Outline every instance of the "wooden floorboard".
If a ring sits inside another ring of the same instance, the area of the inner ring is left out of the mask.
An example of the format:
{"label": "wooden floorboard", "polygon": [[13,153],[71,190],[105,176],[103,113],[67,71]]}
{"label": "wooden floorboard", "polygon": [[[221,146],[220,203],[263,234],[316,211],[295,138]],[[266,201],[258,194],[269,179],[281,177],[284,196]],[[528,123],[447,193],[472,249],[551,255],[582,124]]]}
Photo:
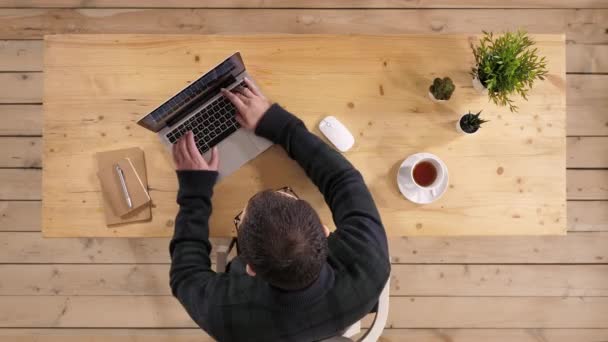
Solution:
{"label": "wooden floorboard", "polygon": [[[604,136],[608,136],[608,111],[604,109],[608,107],[608,75],[568,75],[567,80],[567,134],[571,136],[583,135]],[[602,59],[608,61],[608,56]]]}
{"label": "wooden floorboard", "polygon": [[406,237],[391,239],[390,244],[391,259],[393,263],[435,263],[466,264],[470,263],[491,264],[511,264],[546,263],[557,264],[580,263],[604,263],[608,260],[607,235],[598,231],[597,233],[571,233],[566,236],[553,236],[533,237],[519,236],[483,237]]}
{"label": "wooden floorboard", "polygon": [[42,133],[42,105],[0,105],[0,119],[2,123],[0,126],[0,136],[40,136]]}
{"label": "wooden floorboard", "polygon": [[579,0],[575,1],[563,0],[554,0],[549,2],[541,0],[514,0],[506,2],[498,2],[491,0],[420,0],[416,1],[406,0],[263,0],[181,0],[168,2],[160,0],[52,0],[0,0],[0,7],[41,8],[51,7],[68,8],[163,8],[169,7],[174,8],[347,8],[451,8],[455,9],[468,8],[608,8],[608,2],[604,0]]}
{"label": "wooden floorboard", "polygon": [[605,318],[608,314],[608,297],[391,297],[391,310],[387,326],[393,328],[452,328],[456,327],[471,328],[604,328],[608,327],[608,322]]}
{"label": "wooden floorboard", "polygon": [[[608,340],[608,329],[547,329],[532,328],[528,329],[385,329],[382,337],[378,342],[604,342]],[[42,329],[0,329],[0,337],[11,341],[24,342],[209,342],[213,340],[196,328],[172,329]]]}
{"label": "wooden floorboard", "polygon": [[[43,40],[5,40],[0,42],[0,71],[42,71],[43,55]],[[578,44],[574,43],[566,45],[566,70],[570,73],[604,73],[608,72],[608,59],[603,57],[608,53],[608,45],[602,44]]]}
{"label": "wooden floorboard", "polygon": [[[566,159],[568,168],[608,168],[608,137],[572,137],[567,139],[567,155]],[[608,186],[608,183],[604,184]]]}
{"label": "wooden floorboard", "polygon": [[[608,329],[547,329],[532,328],[528,329],[385,329],[382,337],[378,342],[603,342],[608,340]],[[42,329],[0,329],[0,337],[11,341],[24,342],[209,342],[213,340],[196,328],[172,329]]]}
{"label": "wooden floorboard", "polygon": [[40,232],[41,216],[41,201],[0,201],[0,231],[33,231]]}
{"label": "wooden floorboard", "polygon": [[[398,297],[391,297],[391,306],[387,326],[391,328],[449,328],[453,327],[472,328],[608,328],[608,297]],[[128,328],[173,328],[196,327],[179,302],[170,296],[7,296],[2,298],[3,304],[0,308],[0,327],[18,327],[105,328],[123,327]],[[369,319],[364,319],[363,326],[369,326]]]}
{"label": "wooden floorboard", "polygon": [[[562,236],[544,236],[540,237],[528,236],[460,237],[425,237],[391,238],[389,242],[392,262],[398,264],[558,264],[605,264],[608,260],[608,232],[580,232]],[[75,263],[80,264],[103,263],[132,264],[169,263],[168,238],[133,238],[129,239],[107,238],[43,238],[39,232],[0,232],[0,263]],[[213,239],[216,243],[225,240]]]}
{"label": "wooden floorboard", "polygon": [[41,40],[18,40],[14,41],[8,40],[0,41],[0,71],[42,71],[43,41]]}
{"label": "wooden floorboard", "polygon": [[41,157],[42,153],[41,148],[42,139],[35,137],[0,137],[0,167],[31,168],[39,168],[42,166]]}
{"label": "wooden floorboard", "polygon": [[46,34],[69,33],[187,33],[191,34],[268,33],[338,33],[361,34],[422,33],[479,33],[482,29],[490,31],[501,31],[520,27],[535,33],[566,33],[569,44],[601,44],[606,42],[605,23],[608,18],[608,10],[602,9],[529,9],[482,9],[469,11],[444,9],[418,10],[414,9],[392,10],[349,10],[294,9],[276,10],[253,9],[245,10],[221,9],[83,9],[0,9],[0,39],[40,39]]}
{"label": "wooden floorboard", "polygon": [[568,72],[577,73],[607,73],[608,71],[608,51],[608,45],[604,44],[579,44],[574,46],[567,46],[566,53],[566,63]]}
{"label": "wooden floorboard", "polygon": [[608,341],[608,329],[545,329],[531,328],[529,329],[385,329],[382,337],[378,342],[576,342],[603,342]]}
{"label": "wooden floorboard", "polygon": [[0,73],[0,103],[42,103],[42,73],[36,72],[20,72],[18,73]]}
{"label": "wooden floorboard", "polygon": [[[438,265],[393,265],[391,273],[391,296],[500,296],[519,297],[523,296],[554,297],[580,296],[587,297],[608,296],[608,265]],[[169,264],[146,265],[138,264],[121,265],[111,264],[58,265],[48,264],[41,265],[5,264],[0,266],[0,296],[42,296],[55,295],[78,296],[120,296],[139,295],[144,296],[171,295],[169,284]]]}
{"label": "wooden floorboard", "polygon": [[41,200],[41,169],[0,169],[0,200]]}
{"label": "wooden floorboard", "polygon": [[608,231],[608,201],[569,201],[567,204],[567,211],[568,227],[569,231]]}
{"label": "wooden floorboard", "polygon": [[568,199],[581,200],[608,200],[608,170],[567,170],[567,195]]}

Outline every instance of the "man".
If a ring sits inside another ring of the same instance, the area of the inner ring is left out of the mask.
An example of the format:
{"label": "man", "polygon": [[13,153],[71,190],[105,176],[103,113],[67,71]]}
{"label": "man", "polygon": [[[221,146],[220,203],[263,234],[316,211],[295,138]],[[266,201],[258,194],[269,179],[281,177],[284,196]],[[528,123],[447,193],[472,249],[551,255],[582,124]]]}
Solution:
{"label": "man", "polygon": [[216,180],[219,157],[215,148],[208,163],[198,152],[191,132],[175,144],[173,151],[179,184],[178,203],[180,207],[170,248],[171,258],[170,283],[173,295],[177,297],[195,322],[210,335],[221,341],[313,341],[335,336],[373,309],[389,276],[390,268],[386,235],[374,202],[359,172],[343,157],[307,130],[302,121],[275,104],[271,104],[253,83],[246,79],[247,88],[222,92],[238,109],[237,120],[242,126],[282,146],[291,158],[295,159],[322,193],[333,215],[337,230],[329,235],[312,206],[288,191],[264,191],[251,198],[237,220],[240,255],[245,270],[235,271],[238,266],[233,262],[230,272],[218,274],[211,270],[208,220],[211,213],[211,197]]}

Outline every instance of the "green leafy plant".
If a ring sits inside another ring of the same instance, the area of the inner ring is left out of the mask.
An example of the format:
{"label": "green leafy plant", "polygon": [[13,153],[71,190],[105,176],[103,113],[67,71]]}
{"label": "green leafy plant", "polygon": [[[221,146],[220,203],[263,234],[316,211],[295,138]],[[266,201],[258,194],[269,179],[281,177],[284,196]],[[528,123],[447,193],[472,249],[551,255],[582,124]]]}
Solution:
{"label": "green leafy plant", "polygon": [[538,56],[536,48],[531,47],[536,43],[526,35],[526,31],[520,30],[516,32],[507,32],[500,36],[495,38],[493,34],[484,31],[484,35],[481,39],[478,46],[471,45],[475,59],[476,66],[472,68],[472,75],[477,78],[488,90],[489,97],[495,104],[508,107],[512,112],[518,109],[513,103],[511,95],[518,94],[527,101],[527,94],[536,79],[544,80],[547,73],[546,58]]}
{"label": "green leafy plant", "polygon": [[486,120],[484,120],[479,117],[482,111],[477,112],[479,113],[474,114],[470,112],[466,114],[461,118],[459,123],[462,130],[467,133],[474,133],[480,128],[482,123],[489,122]]}
{"label": "green leafy plant", "polygon": [[452,81],[449,77],[444,77],[443,79],[439,78],[435,78],[432,85],[430,86],[429,90],[434,97],[438,100],[449,100],[451,96],[455,89],[455,86]]}

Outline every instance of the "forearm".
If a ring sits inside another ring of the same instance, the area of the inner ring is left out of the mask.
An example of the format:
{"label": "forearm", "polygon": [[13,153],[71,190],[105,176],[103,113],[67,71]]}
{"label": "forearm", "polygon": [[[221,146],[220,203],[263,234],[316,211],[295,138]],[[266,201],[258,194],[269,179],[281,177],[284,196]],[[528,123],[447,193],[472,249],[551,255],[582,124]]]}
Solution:
{"label": "forearm", "polygon": [[300,119],[286,111],[275,103],[266,113],[260,122],[256,130],[256,134],[267,138],[283,147],[286,151],[305,171],[322,193],[330,195],[334,193],[330,187],[338,182],[336,178],[350,171],[349,176],[359,176],[353,166],[340,154],[326,144],[319,138],[308,130]]}
{"label": "forearm", "polygon": [[325,143],[315,135],[308,131],[302,121],[275,104],[266,113],[260,122],[255,133],[263,136],[284,147],[290,157],[297,161],[324,196],[326,201],[332,212],[333,217],[338,229],[346,229],[359,233],[363,233],[366,238],[373,241],[388,253],[385,232],[378,212],[372,197],[361,175],[346,158]]}
{"label": "forearm", "polygon": [[179,298],[181,289],[188,284],[195,278],[199,282],[213,275],[210,258],[211,246],[209,239],[209,231],[208,222],[211,211],[211,199],[213,187],[217,178],[217,172],[207,171],[178,171],[179,190],[177,201],[180,207],[175,222],[175,232],[170,244],[171,261],[170,280],[173,293]]}

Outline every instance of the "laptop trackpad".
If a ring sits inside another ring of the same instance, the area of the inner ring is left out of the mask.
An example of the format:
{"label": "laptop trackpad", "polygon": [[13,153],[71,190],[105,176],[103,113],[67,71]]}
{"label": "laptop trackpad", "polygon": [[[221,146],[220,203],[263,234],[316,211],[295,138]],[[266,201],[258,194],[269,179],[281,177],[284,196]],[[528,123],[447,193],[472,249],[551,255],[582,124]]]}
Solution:
{"label": "laptop trackpad", "polygon": [[[239,129],[234,133],[217,145],[220,157],[219,168],[219,179],[234,172],[248,161],[258,155],[259,151],[258,147],[252,144],[248,133],[243,129]],[[209,161],[210,153],[209,151],[204,154],[205,159]]]}

